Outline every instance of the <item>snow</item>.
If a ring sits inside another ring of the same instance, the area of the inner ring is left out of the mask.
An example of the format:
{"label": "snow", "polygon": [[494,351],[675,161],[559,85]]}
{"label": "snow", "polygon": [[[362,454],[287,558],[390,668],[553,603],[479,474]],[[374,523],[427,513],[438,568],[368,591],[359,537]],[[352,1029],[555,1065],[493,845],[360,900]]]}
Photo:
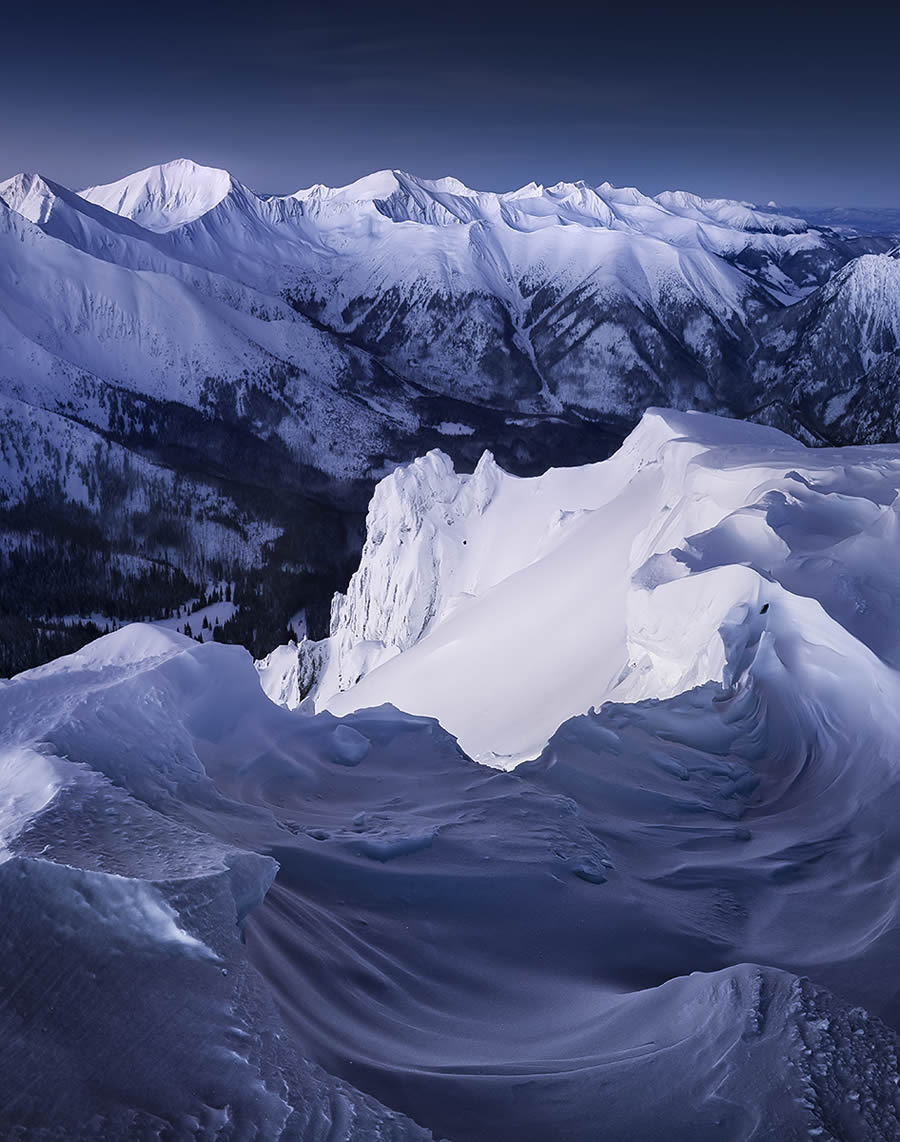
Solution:
{"label": "snow", "polygon": [[368,738],[348,725],[337,725],[331,734],[333,760],[338,764],[352,767],[360,764],[369,751],[371,744]]}
{"label": "snow", "polygon": [[[185,625],[189,624],[191,628],[191,636],[206,642],[213,639],[213,632],[216,626],[222,626],[233,617],[237,609],[234,603],[224,601],[211,603],[205,607],[197,607],[196,611],[191,608],[197,601],[187,604],[184,615],[168,619],[158,620],[155,625],[184,634]],[[207,624],[204,628],[204,619]]]}
{"label": "snow", "polygon": [[[614,1139],[661,1142],[833,1136],[860,1142],[898,1137],[896,987],[900,722],[900,448],[808,449],[771,428],[654,408],[608,462],[518,480],[487,455],[465,475],[440,450],[396,467],[396,433],[418,430],[411,404],[424,390],[502,408],[511,425],[570,406],[628,417],[647,400],[626,379],[647,348],[628,336],[642,322],[715,366],[717,345],[750,346],[749,314],[798,304],[770,336],[820,350],[794,362],[814,374],[838,342],[854,379],[896,341],[896,257],[862,256],[804,301],[781,265],[831,250],[828,237],[797,220],[735,203],[572,182],[497,194],[390,170],[344,187],[264,199],[222,172],[180,161],[78,196],[37,175],[0,186],[0,347],[4,383],[0,486],[14,501],[58,466],[73,502],[93,502],[86,474],[96,457],[139,474],[134,504],[176,477],[110,445],[106,386],[202,412],[205,377],[233,387],[236,414],[252,409],[240,377],[285,371],[275,445],[341,479],[391,469],[373,495],[360,567],[334,608],[330,639],[276,648],[256,669],[243,649],[183,637],[183,619],[130,627],[0,685],[0,1088],[0,1135],[12,1138],[206,1136],[324,1139],[593,1140],[599,1120]],[[395,341],[416,370],[415,389],[370,367],[344,334]],[[491,381],[465,365],[505,341],[506,321],[534,385],[513,393],[520,365]],[[446,438],[468,433],[465,408],[447,401],[429,423]],[[198,551],[221,543],[213,497],[195,524]],[[836,418],[848,414],[859,391],[835,389],[822,405]],[[444,305],[453,316],[440,343],[427,315]],[[730,261],[746,250],[765,267],[757,277]],[[315,326],[283,299],[307,300],[322,318]],[[246,549],[274,538],[247,525]]]}
{"label": "snow", "polygon": [[842,319],[865,336],[870,347],[865,365],[869,368],[878,355],[875,347],[887,343],[896,347],[900,342],[900,308],[897,304],[897,297],[900,290],[900,258],[891,254],[881,255],[864,255],[852,262],[829,282],[824,292],[826,304],[838,302],[843,310]]}
{"label": "snow", "polygon": [[48,222],[56,196],[52,187],[40,175],[22,173],[0,183],[0,196],[7,205],[30,221],[39,224]]}
{"label": "snow", "polygon": [[201,166],[190,160],[182,158],[142,170],[110,184],[88,188],[80,191],[82,197],[114,213],[123,215],[152,231],[165,232],[194,221],[218,205],[232,189],[232,178],[227,171]]}
{"label": "snow", "polygon": [[[794,594],[785,586],[727,558],[762,529],[746,507],[694,535],[678,576],[666,557],[644,568],[641,591],[681,590],[692,578],[709,585],[725,677],[660,699],[612,703],[564,722],[540,758],[509,773],[474,764],[434,720],[380,707],[338,719],[326,712],[307,718],[268,701],[245,650],[186,639],[160,627],[132,626],[0,687],[3,746],[38,751],[62,776],[50,801],[41,767],[18,767],[36,793],[0,867],[0,1016],[8,1049],[0,1057],[4,1089],[24,1092],[0,1106],[0,1130],[18,1126],[39,1140],[87,1123],[86,1138],[152,1136],[146,1115],[188,1138],[198,1123],[238,1122],[264,1138],[407,1139],[593,1140],[601,1116],[611,1137],[644,1142],[696,1142],[830,1136],[860,1142],[895,1137],[900,1119],[893,970],[896,943],[898,686],[894,667],[864,644],[875,626],[851,630],[833,617],[834,600]],[[646,471],[681,468],[685,499],[696,498],[700,469],[720,499],[792,460],[798,502],[765,501],[785,548],[875,560],[895,543],[888,486],[900,461],[897,448],[807,454],[772,431],[658,412],[629,443],[619,466]],[[482,521],[507,493],[485,466],[458,494]],[[397,484],[447,490],[448,467],[433,457]],[[673,656],[706,649],[701,638],[658,633]],[[548,504],[556,473],[544,485],[519,480],[519,493]],[[871,588],[883,625],[894,608],[880,581]],[[21,1010],[42,1010],[41,1027],[10,1017],[9,994]],[[701,621],[677,602],[666,606],[675,628]],[[516,557],[541,541],[535,527]],[[672,528],[670,502],[657,529]],[[718,510],[694,499],[698,517]]]}
{"label": "snow", "polygon": [[191,641],[152,624],[129,624],[113,634],[102,637],[81,650],[32,669],[19,677],[36,678],[58,678],[70,674],[101,674],[112,668],[140,669],[148,662],[163,660]]}
{"label": "snow", "polygon": [[73,924],[107,929],[112,940],[142,947],[157,945],[173,953],[218,961],[219,957],[201,941],[180,926],[178,913],[163,897],[156,887],[146,882],[112,874],[72,869],[68,882]]}
{"label": "snow", "polygon": [[779,214],[772,214],[757,210],[751,204],[719,199],[708,199],[682,191],[667,191],[656,196],[655,201],[664,208],[684,217],[726,226],[740,230],[781,234],[802,233],[809,229],[808,223],[802,219]]}
{"label": "snow", "polygon": [[0,802],[0,862],[8,859],[10,842],[26,827],[28,822],[53,799],[62,782],[59,768],[43,755],[32,748],[11,746],[0,753],[0,783],[3,789],[3,798]]}
{"label": "snow", "polygon": [[[431,181],[397,170],[380,171],[339,188],[316,185],[285,197],[261,198],[224,171],[202,167],[183,159],[138,172],[120,182],[80,192],[89,201],[159,233],[171,234],[173,249],[220,272],[240,265],[255,286],[272,285],[269,275],[292,259],[334,279],[346,304],[348,285],[359,295],[369,294],[382,266],[409,276],[415,258],[450,266],[466,257],[459,244],[469,244],[468,227],[476,226],[491,249],[490,261],[514,266],[517,279],[545,259],[547,241],[552,245],[549,265],[588,264],[603,256],[604,242],[599,232],[618,232],[628,236],[651,278],[661,252],[653,246],[659,242],[694,255],[708,265],[703,276],[710,276],[710,254],[731,255],[749,247],[773,256],[821,247],[823,239],[801,220],[757,211],[744,204],[673,191],[651,198],[631,188],[563,182],[547,188],[532,184],[512,192],[477,191],[450,177]],[[248,238],[266,258],[247,258]],[[462,264],[459,269],[470,280],[479,267]],[[747,278],[735,269],[732,292]],[[586,274],[572,266],[574,281]],[[207,248],[207,238],[214,236],[216,248]],[[232,249],[225,261],[223,242]]]}
{"label": "snow", "polygon": [[[832,238],[794,219],[681,192],[651,198],[634,189],[574,182],[504,192],[474,190],[449,177],[429,181],[401,171],[377,172],[343,188],[315,187],[282,197],[261,197],[225,172],[180,159],[78,194],[38,174],[20,174],[0,184],[0,347],[6,396],[55,415],[64,414],[107,439],[114,426],[108,386],[125,391],[128,400],[173,401],[208,416],[216,413],[210,390],[224,393],[240,412],[259,394],[282,411],[274,431],[297,461],[343,479],[366,478],[397,454],[397,436],[419,432],[419,404],[409,388],[521,415],[556,415],[568,409],[631,422],[652,401],[724,411],[752,398],[726,384],[734,361],[763,333],[772,345],[791,342],[776,321],[761,331],[757,318],[803,300],[818,279],[809,273],[838,255]],[[432,421],[438,434],[463,437],[480,422],[461,411]],[[862,323],[865,360],[881,352],[882,322]],[[36,450],[25,450],[38,480],[53,468]]]}
{"label": "snow", "polygon": [[318,184],[306,189],[299,190],[292,196],[301,201],[316,197],[343,200],[351,202],[363,202],[386,198],[400,189],[399,173],[391,170],[383,170],[363,177],[343,187],[333,188]]}
{"label": "snow", "polygon": [[[231,388],[238,410],[250,386],[260,389],[283,409],[277,432],[302,463],[314,459],[334,476],[362,476],[366,463],[357,443],[363,439],[377,452],[387,426],[394,426],[389,394],[383,394],[378,408],[348,392],[340,379],[360,362],[337,338],[311,325],[282,300],[160,250],[136,234],[109,230],[101,218],[80,213],[69,200],[57,197],[45,230],[0,202],[0,247],[3,257],[0,279],[0,335],[6,396],[54,413],[76,413],[85,430],[110,431],[110,384],[138,398],[176,402],[207,414],[211,378],[226,392]],[[282,391],[273,392],[272,374],[284,376]],[[313,375],[306,370],[309,361],[316,362]]]}
{"label": "snow", "polygon": [[[434,716],[476,759],[507,767],[539,754],[560,722],[608,700],[664,699],[709,681],[723,683],[732,667],[722,632],[738,612],[748,617],[770,602],[772,630],[784,614],[814,630],[825,647],[846,628],[881,657],[898,654],[900,634],[873,621],[861,601],[848,607],[846,583],[868,594],[863,569],[877,528],[892,534],[900,465],[893,454],[860,452],[850,466],[840,510],[828,486],[844,454],[809,449],[770,428],[652,409],[613,459],[581,469],[558,469],[533,479],[511,478],[486,455],[472,476],[456,475],[448,458],[437,451],[383,479],[372,498],[362,559],[345,597],[334,600],[331,636],[323,646],[302,643],[297,653],[282,652],[280,675],[270,659],[264,683],[268,694],[297,706],[317,676],[308,704],[340,714],[388,702],[412,713]],[[837,529],[826,560],[821,539],[807,539],[804,527]],[[878,575],[879,591],[896,598],[898,583]],[[304,676],[303,692],[292,692],[284,671]],[[809,608],[809,596],[825,607],[824,626]]]}
{"label": "snow", "polygon": [[[286,1035],[266,985],[248,961],[238,925],[261,902],[274,877],[276,862],[211,835],[202,818],[230,811],[196,758],[197,733],[214,741],[255,709],[264,716],[247,741],[263,741],[269,704],[259,690],[246,652],[223,646],[205,646],[158,627],[135,625],[104,637],[78,654],[26,673],[0,687],[4,731],[0,764],[4,785],[0,887],[4,916],[0,945],[0,1024],[4,1029],[0,1134],[33,1138],[157,1137],[161,1126],[180,1137],[216,1136],[225,1128],[270,1138],[422,1140],[432,1135],[310,1063]],[[339,745],[347,757],[360,752],[351,732]],[[247,821],[266,820],[266,814],[247,806]],[[41,1019],[22,1021],[19,1011],[41,1011]],[[207,671],[202,656],[211,651],[218,661]]]}

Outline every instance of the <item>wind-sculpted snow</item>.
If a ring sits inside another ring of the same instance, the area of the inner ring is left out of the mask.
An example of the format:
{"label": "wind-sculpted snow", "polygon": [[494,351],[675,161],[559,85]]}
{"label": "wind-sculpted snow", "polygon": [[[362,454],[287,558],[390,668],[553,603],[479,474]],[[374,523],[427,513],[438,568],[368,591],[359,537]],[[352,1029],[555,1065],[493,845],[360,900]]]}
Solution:
{"label": "wind-sculpted snow", "polygon": [[[293,707],[303,701],[339,714],[389,701],[411,712],[436,716],[472,756],[504,767],[538,754],[561,721],[605,701],[670,697],[708,681],[725,682],[736,667],[720,634],[740,614],[767,612],[772,629],[783,622],[864,666],[873,653],[894,667],[900,653],[898,628],[890,616],[900,595],[900,578],[891,555],[896,540],[900,455],[896,449],[814,451],[771,429],[690,414],[650,411],[616,456],[595,466],[553,470],[535,479],[510,478],[486,455],[472,476],[457,475],[446,457],[435,452],[384,479],[372,500],[362,561],[345,596],[334,599],[331,637],[323,644],[302,643],[295,658],[280,650],[279,670],[269,665],[262,676],[267,693]],[[297,660],[293,690],[283,679]]]}
{"label": "wind-sculpted snow", "polygon": [[243,653],[224,650],[206,665],[191,640],[150,627],[131,627],[90,646],[85,652],[22,676],[0,689],[3,725],[0,771],[6,801],[0,821],[0,891],[4,920],[0,937],[0,1135],[11,1140],[214,1139],[391,1140],[431,1138],[427,1132],[318,1068],[284,1030],[267,986],[247,960],[240,929],[248,912],[260,904],[276,872],[276,862],[225,839],[216,840],[206,818],[254,820],[254,809],[224,802],[196,754],[196,732],[214,739],[228,730],[216,709],[231,685],[244,693],[232,714],[244,728],[262,703]]}
{"label": "wind-sculpted snow", "polygon": [[[654,411],[609,463],[514,481],[488,459],[466,479],[435,454],[385,479],[373,501],[364,567],[335,616],[350,664],[378,659],[378,630],[397,640],[390,657],[339,698],[357,706],[379,678],[394,705],[306,716],[267,699],[247,652],[146,626],[132,626],[0,686],[0,770],[6,797],[0,819],[0,1133],[9,1138],[385,1139],[441,1137],[458,1142],[595,1142],[597,1131],[622,1142],[750,1142],[821,1138],[844,1142],[889,1142],[900,1134],[897,991],[900,698],[896,511],[900,449],[807,450],[774,430]],[[395,708],[413,692],[434,699],[441,718],[479,702],[461,737],[533,743],[513,772],[475,763],[434,717]],[[288,649],[270,659],[267,687],[292,656]],[[335,668],[321,644],[309,669]]]}
{"label": "wind-sculpted snow", "polygon": [[708,684],[662,702],[612,704],[563,724],[540,758],[508,773],[472,763],[436,722],[383,707],[344,718],[299,716],[266,700],[246,652],[148,627],[130,627],[0,687],[5,771],[18,793],[0,875],[4,924],[0,943],[0,1130],[9,1138],[426,1139],[403,1112],[442,1138],[488,1142],[595,1139],[599,1121],[610,1138],[643,1142],[827,1138],[887,1142],[900,1129],[893,965],[896,948],[896,714],[888,667],[863,655],[849,662],[775,615],[774,601],[765,615],[735,616],[721,635],[730,668],[726,685]]}

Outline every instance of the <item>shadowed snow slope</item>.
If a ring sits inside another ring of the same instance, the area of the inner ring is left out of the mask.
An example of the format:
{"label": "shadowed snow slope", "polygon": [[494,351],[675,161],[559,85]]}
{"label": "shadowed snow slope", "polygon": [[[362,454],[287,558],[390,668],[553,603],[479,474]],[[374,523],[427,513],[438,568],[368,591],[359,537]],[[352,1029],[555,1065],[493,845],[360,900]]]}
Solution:
{"label": "shadowed snow slope", "polygon": [[[280,651],[265,668],[277,691],[348,664],[371,673],[338,698],[350,705],[377,681],[394,705],[305,716],[268,700],[245,651],[136,625],[0,686],[3,786],[12,792],[0,816],[0,1090],[0,1134],[27,1138],[78,1137],[362,1139],[448,1138],[455,1142],[596,1142],[598,1126],[615,1142],[890,1142],[900,1136],[898,853],[900,826],[896,496],[900,448],[809,452],[774,431],[654,411],[608,464],[516,482],[486,461],[466,479],[435,454],[384,481],[374,500],[366,557],[335,627],[358,608],[348,644]],[[459,733],[538,755],[510,772],[474,763],[436,720],[395,709],[409,694],[444,700],[440,718],[467,713],[458,688],[481,704]],[[533,645],[513,629],[516,612]]]}
{"label": "shadowed snow slope", "polygon": [[0,1124],[5,1136],[97,1138],[425,1139],[409,1117],[455,1142],[589,1142],[601,1120],[610,1138],[647,1142],[828,1138],[869,1142],[898,1136],[894,984],[897,805],[889,671],[868,652],[857,659],[878,723],[855,719],[856,742],[847,741],[852,695],[834,705],[845,676],[844,643],[825,646],[827,620],[800,636],[787,617],[771,627],[754,611],[724,632],[735,677],[661,702],[614,705],[564,724],[541,757],[512,774],[474,764],[435,722],[383,708],[344,718],[299,716],[266,700],[243,649],[196,643],[158,628],[130,627],[2,686],[3,768],[17,795],[4,824],[0,1007]]}
{"label": "shadowed snow slope", "polygon": [[[278,867],[272,859],[215,837],[201,820],[232,812],[245,823],[261,813],[225,803],[197,756],[195,735],[214,740],[241,725],[265,735],[266,717],[251,727],[254,709],[268,706],[251,677],[245,653],[228,650],[205,661],[192,640],[148,626],[126,628],[73,655],[20,677],[0,687],[3,731],[0,772],[4,794],[13,793],[0,814],[0,899],[4,916],[0,948],[0,1136],[11,1139],[205,1139],[424,1140],[432,1135],[316,1067],[283,1032],[268,988],[247,960],[238,925],[262,899]],[[235,699],[231,718],[222,718],[217,705],[228,693]]]}

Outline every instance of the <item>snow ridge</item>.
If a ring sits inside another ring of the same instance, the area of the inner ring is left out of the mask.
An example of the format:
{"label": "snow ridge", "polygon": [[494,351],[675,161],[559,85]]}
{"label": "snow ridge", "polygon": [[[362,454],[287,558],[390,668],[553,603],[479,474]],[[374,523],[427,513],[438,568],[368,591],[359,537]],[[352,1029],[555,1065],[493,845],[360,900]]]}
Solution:
{"label": "snow ridge", "polygon": [[[293,690],[277,672],[264,676],[266,691],[291,707],[302,703],[341,714],[387,700],[413,713],[437,716],[474,758],[507,767],[537,754],[562,720],[608,700],[666,699],[709,681],[734,686],[746,671],[745,650],[759,635],[751,615],[774,609],[798,622],[821,626],[807,599],[794,598],[808,554],[802,542],[781,538],[788,521],[818,511],[823,493],[808,490],[832,479],[832,453],[812,451],[770,428],[652,409],[613,459],[582,469],[557,469],[533,480],[509,477],[486,455],[472,476],[458,476],[446,456],[435,452],[381,481],[369,509],[367,542],[347,596],[334,599],[331,636],[324,645],[302,642],[295,655],[305,688]],[[861,454],[847,483],[861,491],[847,502],[847,518],[868,537],[834,552],[832,578],[809,587],[831,615],[848,624],[821,635],[830,646],[850,638],[845,652],[864,674],[879,672],[871,653],[896,661],[900,646],[842,602],[842,576],[852,576],[876,528],[892,534],[896,514],[875,505],[893,501],[900,489],[897,457]],[[872,470],[882,489],[874,498],[866,486]],[[899,589],[892,579],[878,588],[894,595]]]}

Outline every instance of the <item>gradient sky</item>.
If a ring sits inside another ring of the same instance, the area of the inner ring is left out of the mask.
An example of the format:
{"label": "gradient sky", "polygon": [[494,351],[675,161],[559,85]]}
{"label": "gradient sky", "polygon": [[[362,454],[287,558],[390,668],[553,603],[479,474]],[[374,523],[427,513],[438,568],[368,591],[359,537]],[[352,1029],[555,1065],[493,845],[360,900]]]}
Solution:
{"label": "gradient sky", "polygon": [[289,192],[316,181],[340,185],[375,169],[394,167],[431,177],[454,174],[476,188],[509,189],[528,181],[586,180],[638,186],[651,194],[670,187],[762,202],[850,205],[900,205],[900,17],[896,8],[861,0],[832,18],[825,7],[696,2],[544,3],[535,16],[533,4],[335,3],[196,3],[104,5],[50,1],[4,11],[0,28],[0,177],[32,169],[77,188],[181,155],[228,169],[259,192]]}

